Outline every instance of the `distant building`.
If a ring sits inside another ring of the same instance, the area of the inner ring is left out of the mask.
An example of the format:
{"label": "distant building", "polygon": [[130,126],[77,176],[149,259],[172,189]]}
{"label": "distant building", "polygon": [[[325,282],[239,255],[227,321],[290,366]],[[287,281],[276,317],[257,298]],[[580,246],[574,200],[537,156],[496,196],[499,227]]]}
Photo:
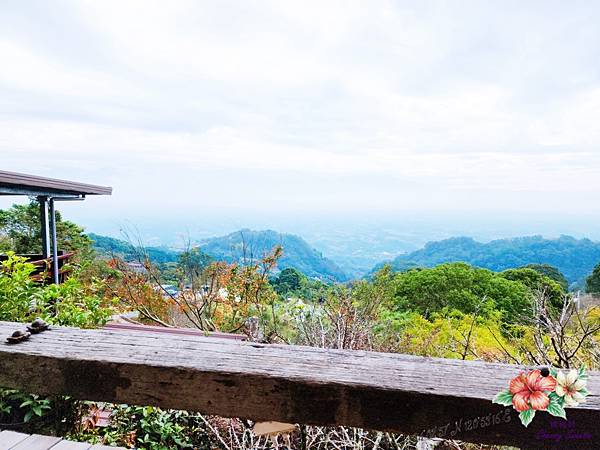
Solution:
{"label": "distant building", "polygon": [[179,293],[179,291],[177,287],[173,285],[167,284],[165,285],[161,285],[162,290],[168,295],[171,296],[177,296]]}
{"label": "distant building", "polygon": [[127,268],[128,269],[136,273],[147,273],[147,269],[146,268],[142,263],[138,262],[126,262],[125,264]]}

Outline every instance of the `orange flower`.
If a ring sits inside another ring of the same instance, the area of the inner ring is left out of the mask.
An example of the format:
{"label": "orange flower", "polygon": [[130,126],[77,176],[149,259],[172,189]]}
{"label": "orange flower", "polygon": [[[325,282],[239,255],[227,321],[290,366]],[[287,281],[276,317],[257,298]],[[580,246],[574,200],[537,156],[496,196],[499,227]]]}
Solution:
{"label": "orange flower", "polygon": [[511,394],[513,394],[513,398],[512,402],[515,409],[520,412],[532,408],[535,410],[544,410],[548,407],[550,400],[546,391],[554,391],[556,384],[555,378],[549,375],[545,377],[542,376],[540,370],[533,370],[527,374],[521,373],[510,381],[509,389]]}

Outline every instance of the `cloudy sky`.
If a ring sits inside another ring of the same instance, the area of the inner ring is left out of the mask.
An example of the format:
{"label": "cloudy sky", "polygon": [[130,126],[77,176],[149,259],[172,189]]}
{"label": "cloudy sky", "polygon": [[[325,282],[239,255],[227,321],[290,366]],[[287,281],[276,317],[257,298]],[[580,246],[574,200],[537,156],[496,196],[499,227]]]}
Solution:
{"label": "cloudy sky", "polygon": [[527,213],[581,215],[597,209],[600,175],[600,6],[592,2],[536,1],[305,1],[67,1],[1,0],[0,7],[0,153],[2,169],[114,186],[114,196],[66,207],[86,223],[151,220],[158,215],[182,222],[204,216],[228,216],[243,224],[245,216],[363,212],[445,211],[484,215],[493,212],[515,217]]}

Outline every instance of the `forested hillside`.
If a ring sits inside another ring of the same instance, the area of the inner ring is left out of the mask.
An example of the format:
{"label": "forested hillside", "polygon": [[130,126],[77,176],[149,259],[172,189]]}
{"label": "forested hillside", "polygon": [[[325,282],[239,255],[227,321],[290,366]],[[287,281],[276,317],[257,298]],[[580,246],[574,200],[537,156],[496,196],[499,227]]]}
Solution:
{"label": "forested hillside", "polygon": [[494,240],[488,243],[481,243],[467,237],[452,238],[426,244],[424,248],[408,254],[399,256],[390,263],[395,270],[405,270],[416,266],[430,267],[449,262],[463,261],[475,266],[497,271],[524,266],[530,264],[548,264],[557,268],[562,272],[570,283],[578,282],[591,273],[595,265],[600,262],[600,243],[594,242],[588,239],[578,239],[568,236],[562,236],[556,239],[546,239],[540,236],[532,236],[509,239]]}
{"label": "forested hillside", "polygon": [[[140,250],[134,245],[125,241],[111,237],[90,233],[89,236],[93,243],[93,246],[99,253],[110,256],[118,256],[128,261],[134,260],[138,260],[138,254]],[[164,247],[144,247],[143,251],[153,263],[165,263],[178,261],[180,252]]]}
{"label": "forested hillside", "polygon": [[338,265],[313,248],[299,236],[279,233],[272,230],[257,231],[244,229],[225,236],[208,239],[201,242],[200,247],[202,251],[217,260],[223,260],[229,262],[237,261],[241,262],[245,259],[258,259],[278,245],[283,246],[283,255],[279,261],[278,268],[282,270],[293,267],[309,277],[333,281],[345,281],[348,277]]}
{"label": "forested hillside", "polygon": [[[283,255],[278,262],[277,269],[282,270],[288,268],[295,268],[307,276],[325,281],[344,281],[349,278],[340,267],[313,248],[300,237],[289,234],[281,234],[271,230],[263,231],[241,230],[225,236],[208,239],[200,242],[199,246],[202,253],[208,255],[217,261],[236,262],[241,262],[259,259],[278,245],[283,246]],[[101,253],[107,255],[114,254],[128,260],[136,260],[140,249],[133,245],[123,240],[91,233],[88,237],[92,238],[94,248]],[[180,251],[164,247],[144,247],[144,251],[151,261],[155,263],[166,263],[178,261]]]}

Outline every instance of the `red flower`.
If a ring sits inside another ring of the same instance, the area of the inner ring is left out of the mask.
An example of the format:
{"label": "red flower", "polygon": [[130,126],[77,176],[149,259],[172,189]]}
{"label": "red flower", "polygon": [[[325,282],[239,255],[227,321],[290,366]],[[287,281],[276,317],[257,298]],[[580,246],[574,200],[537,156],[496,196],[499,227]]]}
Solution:
{"label": "red flower", "polygon": [[509,389],[513,397],[512,402],[515,409],[520,412],[532,408],[535,410],[544,410],[548,407],[550,400],[546,391],[554,391],[556,384],[555,378],[549,375],[545,377],[542,376],[540,370],[533,370],[527,374],[521,373],[510,381]]}

